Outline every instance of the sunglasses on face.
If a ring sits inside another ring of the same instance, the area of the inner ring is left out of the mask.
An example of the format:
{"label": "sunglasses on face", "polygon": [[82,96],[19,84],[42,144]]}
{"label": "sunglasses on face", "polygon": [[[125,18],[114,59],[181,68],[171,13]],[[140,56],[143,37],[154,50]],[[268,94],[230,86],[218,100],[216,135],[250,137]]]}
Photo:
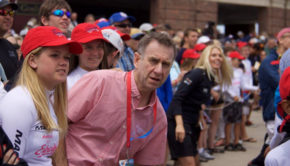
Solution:
{"label": "sunglasses on face", "polygon": [[9,15],[10,16],[14,16],[14,13],[16,13],[12,10],[0,9],[0,14],[1,16],[5,16]]}
{"label": "sunglasses on face", "polygon": [[65,14],[69,19],[71,17],[71,13],[68,11],[65,12],[65,11],[58,9],[55,10],[51,13],[55,16],[61,17]]}
{"label": "sunglasses on face", "polygon": [[114,26],[118,27],[123,28],[129,27],[132,27],[132,24],[130,23],[126,24],[117,24]]}

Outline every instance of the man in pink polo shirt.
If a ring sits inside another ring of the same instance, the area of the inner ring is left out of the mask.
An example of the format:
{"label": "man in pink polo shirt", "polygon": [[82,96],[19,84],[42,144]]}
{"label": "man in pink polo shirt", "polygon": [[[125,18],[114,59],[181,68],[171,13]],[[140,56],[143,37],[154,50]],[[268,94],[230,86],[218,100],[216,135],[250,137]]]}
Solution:
{"label": "man in pink polo shirt", "polygon": [[66,140],[66,149],[69,166],[86,166],[90,165],[99,166],[110,166],[132,162],[136,165],[160,165],[164,163],[167,136],[167,122],[165,113],[155,91],[166,79],[168,75],[175,56],[175,49],[174,44],[168,35],[154,32],[143,38],[140,42],[138,50],[135,54],[134,64],[136,68],[130,73],[112,70],[105,70],[93,71],[81,78],[69,92],[69,106],[68,110],[69,128]]}

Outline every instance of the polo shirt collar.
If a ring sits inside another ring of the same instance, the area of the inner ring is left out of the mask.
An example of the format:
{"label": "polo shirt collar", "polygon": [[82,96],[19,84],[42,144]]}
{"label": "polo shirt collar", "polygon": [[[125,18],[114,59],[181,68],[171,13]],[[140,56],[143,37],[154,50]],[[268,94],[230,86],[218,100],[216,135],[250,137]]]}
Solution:
{"label": "polo shirt collar", "polygon": [[[141,97],[141,95],[137,87],[136,82],[134,78],[134,75],[132,70],[131,79],[131,86],[133,101],[136,100],[138,100],[138,103]],[[145,105],[145,108],[149,106],[150,107],[154,107],[152,106],[156,103],[154,102],[157,102],[157,97],[156,90],[155,90],[152,95],[149,103],[146,107]],[[135,103],[134,101],[133,103]]]}

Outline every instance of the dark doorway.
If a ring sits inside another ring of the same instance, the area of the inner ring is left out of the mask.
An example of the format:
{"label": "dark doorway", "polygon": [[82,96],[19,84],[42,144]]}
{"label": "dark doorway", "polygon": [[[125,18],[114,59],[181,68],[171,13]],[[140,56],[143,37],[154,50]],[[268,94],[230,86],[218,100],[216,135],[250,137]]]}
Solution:
{"label": "dark doorway", "polygon": [[117,12],[122,11],[136,18],[136,22],[133,23],[134,26],[138,26],[142,23],[145,22],[149,22],[150,16],[150,0],[140,0],[136,1],[128,0],[105,0],[107,1],[101,0],[68,0],[68,1],[72,8],[72,10],[78,13],[78,20],[79,22],[83,22],[86,15],[90,13],[95,15],[96,19],[103,17],[108,18],[114,13]]}
{"label": "dark doorway", "polygon": [[255,25],[253,24],[226,24],[225,26],[226,32],[225,30],[226,35],[227,35],[231,34],[235,36],[236,39],[237,37],[237,33],[238,31],[242,31],[245,34],[249,34],[255,30]]}
{"label": "dark doorway", "polygon": [[225,25],[225,31],[226,35],[232,34],[236,37],[237,33],[239,30],[243,32],[246,35],[250,33],[255,31],[255,23],[259,21],[258,20],[259,13],[262,8],[260,7],[254,7],[250,6],[240,5],[227,4],[219,3],[218,8],[218,23],[221,24]]}

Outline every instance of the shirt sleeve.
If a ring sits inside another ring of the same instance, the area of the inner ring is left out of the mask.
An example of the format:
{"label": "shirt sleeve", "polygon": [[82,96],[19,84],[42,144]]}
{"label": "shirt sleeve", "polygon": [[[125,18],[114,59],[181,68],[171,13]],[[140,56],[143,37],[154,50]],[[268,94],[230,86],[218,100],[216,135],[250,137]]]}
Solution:
{"label": "shirt sleeve", "polygon": [[34,116],[38,116],[33,114],[33,111],[35,111],[35,108],[33,102],[29,103],[26,102],[26,100],[20,100],[14,99],[18,97],[16,96],[11,96],[11,95],[6,98],[4,98],[2,103],[1,104],[0,114],[2,122],[2,127],[3,129],[14,146],[15,151],[19,153],[19,157],[23,157],[25,155],[24,153],[27,142],[27,139],[29,136],[30,131],[36,119]]}
{"label": "shirt sleeve", "polygon": [[201,79],[203,71],[200,69],[194,69],[185,75],[182,82],[180,84],[176,93],[175,93],[169,108],[168,112],[172,113],[174,115],[181,115],[182,113],[182,103],[187,97],[190,93],[193,93],[193,90],[198,84]]}
{"label": "shirt sleeve", "polygon": [[72,122],[76,122],[86,117],[86,116],[90,111],[93,107],[94,105],[97,101],[100,96],[101,86],[102,86],[101,82],[103,82],[101,80],[95,72],[90,72],[92,73],[87,74],[80,79],[77,84],[75,84],[69,92],[68,97],[68,111],[67,115],[69,120]]}
{"label": "shirt sleeve", "polygon": [[241,80],[241,89],[244,90],[254,91],[258,90],[258,87],[257,86],[249,85],[251,84],[247,83],[246,78],[246,76],[244,72],[243,71],[241,78],[242,82]]}
{"label": "shirt sleeve", "polygon": [[165,159],[166,148],[167,132],[167,123],[161,131],[147,143],[143,149],[135,154],[134,158],[134,162],[137,164],[142,165],[160,165],[164,163]]}

